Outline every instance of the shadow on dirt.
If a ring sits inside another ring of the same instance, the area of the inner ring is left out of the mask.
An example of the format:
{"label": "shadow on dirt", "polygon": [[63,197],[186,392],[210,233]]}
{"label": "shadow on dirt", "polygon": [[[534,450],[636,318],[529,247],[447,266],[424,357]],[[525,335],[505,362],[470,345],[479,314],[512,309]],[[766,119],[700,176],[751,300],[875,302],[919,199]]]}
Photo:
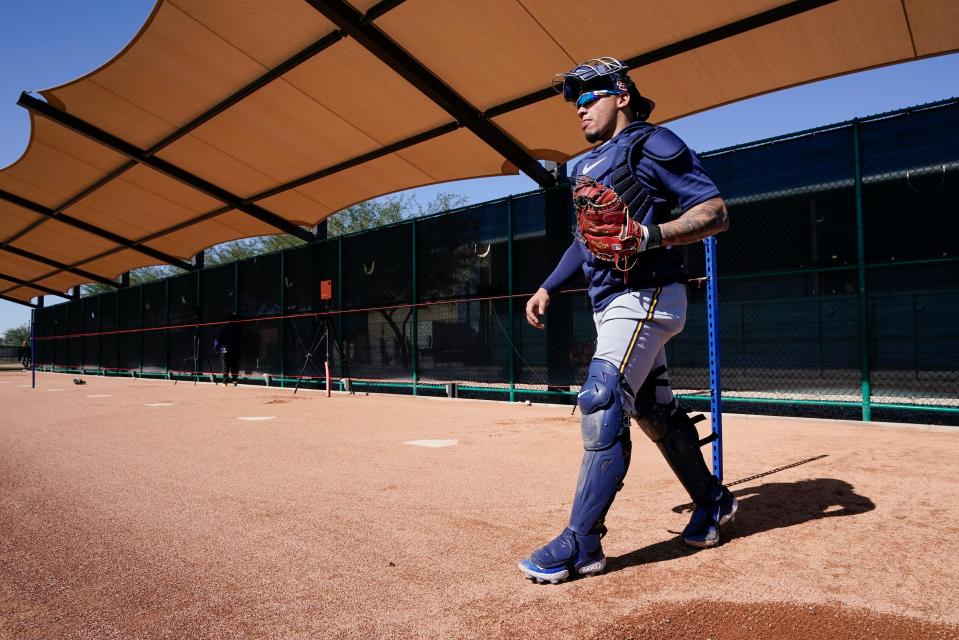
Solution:
{"label": "shadow on dirt", "polygon": [[[739,509],[734,521],[723,528],[723,542],[780,528],[793,526],[817,519],[854,515],[874,510],[875,504],[867,497],[857,494],[849,483],[835,478],[819,478],[790,483],[772,483],[743,488],[733,491],[739,502]],[[611,572],[634,566],[670,560],[688,556],[699,551],[684,544],[679,534],[673,538],[659,542],[617,557],[609,557],[606,572]],[[682,504],[672,510],[678,513],[690,513],[692,504]]]}

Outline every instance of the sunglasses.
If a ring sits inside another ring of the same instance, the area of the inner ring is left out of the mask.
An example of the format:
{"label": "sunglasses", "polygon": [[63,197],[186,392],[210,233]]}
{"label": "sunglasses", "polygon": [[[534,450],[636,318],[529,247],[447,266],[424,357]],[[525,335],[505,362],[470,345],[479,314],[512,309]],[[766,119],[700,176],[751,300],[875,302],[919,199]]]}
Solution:
{"label": "sunglasses", "polygon": [[603,97],[614,95],[621,95],[623,92],[619,90],[596,90],[583,93],[575,102],[575,107],[580,108],[587,107]]}

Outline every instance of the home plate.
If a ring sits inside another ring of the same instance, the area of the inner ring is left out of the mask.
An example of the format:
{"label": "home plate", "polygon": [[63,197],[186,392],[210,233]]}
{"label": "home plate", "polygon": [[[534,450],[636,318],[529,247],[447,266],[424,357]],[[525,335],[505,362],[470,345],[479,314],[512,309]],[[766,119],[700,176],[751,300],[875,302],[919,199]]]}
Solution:
{"label": "home plate", "polygon": [[413,440],[404,442],[404,444],[433,448],[440,448],[458,445],[458,440],[454,439],[425,439],[423,440]]}
{"label": "home plate", "polygon": [[275,419],[276,416],[245,416],[241,417],[237,417],[238,420],[255,422],[253,421],[266,421]]}
{"label": "home plate", "polygon": [[53,388],[46,390],[49,392],[53,392],[64,391],[64,389],[62,388]]}
{"label": "home plate", "polygon": [[145,406],[156,407],[172,406],[175,403],[171,402],[158,402],[156,403],[145,403]]}
{"label": "home plate", "polygon": [[87,395],[88,398],[97,398],[112,397],[112,394],[95,394],[91,395]]}

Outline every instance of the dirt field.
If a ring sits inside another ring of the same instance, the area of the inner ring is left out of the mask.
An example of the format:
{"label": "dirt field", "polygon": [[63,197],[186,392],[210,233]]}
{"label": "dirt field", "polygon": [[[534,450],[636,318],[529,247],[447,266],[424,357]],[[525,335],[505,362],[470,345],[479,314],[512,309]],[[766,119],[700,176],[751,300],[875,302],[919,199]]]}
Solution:
{"label": "dirt field", "polygon": [[[635,429],[633,460],[625,486],[607,518],[606,573],[554,586],[525,581],[515,563],[565,526],[582,452],[578,423],[567,407],[405,397],[336,395],[290,390],[86,377],[87,385],[73,385],[71,375],[43,374],[32,391],[28,374],[3,372],[0,381],[0,639],[231,638],[646,638],[693,639],[959,638],[959,430],[727,415],[725,419],[725,478],[740,500],[740,511],[722,546],[701,552],[685,548],[677,535],[688,518],[685,494],[652,444]],[[433,447],[407,444],[419,440],[452,440]]]}

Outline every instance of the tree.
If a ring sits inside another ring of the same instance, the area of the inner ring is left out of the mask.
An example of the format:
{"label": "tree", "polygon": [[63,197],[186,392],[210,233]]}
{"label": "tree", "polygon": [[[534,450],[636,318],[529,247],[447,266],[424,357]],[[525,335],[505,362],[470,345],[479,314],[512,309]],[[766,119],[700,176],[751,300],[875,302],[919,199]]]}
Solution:
{"label": "tree", "polygon": [[[327,231],[330,238],[400,222],[407,219],[433,214],[463,206],[469,202],[467,197],[451,192],[439,192],[425,205],[421,205],[414,195],[404,193],[378,198],[353,205],[329,217]],[[206,250],[205,266],[217,266],[306,244],[300,239],[287,233],[253,238],[240,239],[216,245]],[[168,265],[159,265],[130,270],[130,285],[133,286],[182,274],[184,270]],[[81,296],[91,296],[113,291],[113,286],[97,283],[81,286]]]}
{"label": "tree", "polygon": [[5,345],[12,345],[19,346],[23,344],[24,340],[29,340],[30,336],[30,327],[28,323],[23,324],[6,330],[4,334],[2,343]]}
{"label": "tree", "polygon": [[[130,285],[135,286],[185,273],[182,269],[168,265],[157,265],[130,270]],[[114,291],[115,287],[100,283],[93,283],[81,286],[81,297],[93,296]]]}

